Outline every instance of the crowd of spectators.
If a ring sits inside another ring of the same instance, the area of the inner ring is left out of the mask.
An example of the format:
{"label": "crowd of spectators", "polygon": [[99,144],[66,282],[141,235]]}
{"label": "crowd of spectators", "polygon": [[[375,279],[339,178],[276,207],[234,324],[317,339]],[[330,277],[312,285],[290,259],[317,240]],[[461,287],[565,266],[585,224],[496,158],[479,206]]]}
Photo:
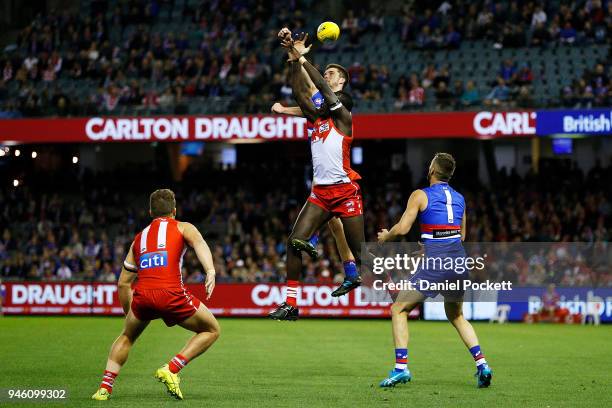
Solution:
{"label": "crowd of spectators", "polygon": [[571,84],[564,87],[561,92],[560,98],[564,107],[571,108],[612,107],[612,90],[609,73],[610,68],[609,64],[599,63],[595,65],[594,69],[585,71],[582,77],[573,80]]}
{"label": "crowd of spectators", "polygon": [[[20,32],[15,44],[6,48],[0,56],[0,117],[73,116],[105,114],[182,114],[219,107],[226,113],[267,113],[274,101],[292,99],[283,57],[277,50],[276,30],[285,24],[298,31],[304,28],[311,2],[304,0],[285,2],[265,0],[223,1],[202,0],[197,4],[166,0],[131,0],[122,2],[92,1],[89,14],[54,11],[39,16]],[[460,48],[462,41],[491,40],[497,48],[516,46],[544,46],[557,42],[581,44],[610,42],[612,3],[592,0],[587,2],[565,1],[558,5],[546,2],[444,1],[435,5],[423,1],[405,2],[399,17],[388,15],[382,7],[352,5],[341,18],[342,42],[321,45],[318,50],[348,52],[357,62],[366,48],[366,41],[392,26],[405,44],[424,50]],[[383,62],[373,65],[356,63],[351,66],[351,91],[356,99],[376,101],[390,97],[395,99],[386,109],[405,109],[424,108],[426,97],[436,99],[428,108],[461,109],[484,105],[530,108],[536,104],[528,83],[535,79],[528,60],[515,66],[510,76],[500,73],[487,92],[470,81],[450,81],[448,65],[428,66],[415,80],[408,67],[394,74],[407,76],[391,83],[393,73]],[[584,105],[604,103],[595,86],[578,82],[564,90],[563,104]],[[227,103],[218,103],[216,98],[224,98]],[[444,79],[430,85],[437,76]]]}
{"label": "crowd of spectators", "polygon": [[441,3],[423,1],[407,2],[401,9],[401,17],[398,28],[403,42],[412,47],[425,50],[458,48],[462,41],[487,40],[498,50],[505,47],[544,46],[557,42],[567,44],[582,43],[605,43],[609,41],[612,30],[612,3],[599,0],[550,2],[516,1],[499,2],[483,1],[450,1],[446,0]]}
{"label": "crowd of spectators", "polygon": [[433,64],[428,64],[420,74],[413,72],[409,77],[401,76],[397,84],[395,94],[395,108],[399,110],[407,110],[413,108],[422,108],[425,104],[426,90],[431,89],[431,94],[435,99],[435,105],[437,110],[460,110],[478,106],[483,102],[485,106],[531,108],[535,107],[535,102],[532,96],[530,86],[535,76],[528,64],[522,64],[519,68],[511,59],[507,59],[501,65],[489,92],[483,96],[473,80],[464,81],[460,80],[452,80],[448,65],[443,65],[439,69]]}
{"label": "crowd of spectators", "polygon": [[[56,115],[61,116],[98,113],[117,114],[120,107],[140,108],[155,112],[180,113],[185,110],[185,98],[227,96],[244,103],[251,94],[270,101],[278,96],[278,79],[273,73],[281,73],[283,60],[271,50],[276,44],[273,28],[288,25],[298,29],[302,23],[299,16],[300,1],[276,2],[260,0],[247,0],[239,2],[202,0],[198,7],[189,7],[186,2],[179,20],[170,20],[160,12],[161,5],[174,2],[149,0],[121,2],[112,10],[107,10],[108,2],[95,3],[90,16],[66,12],[52,12],[38,17],[20,33],[13,49],[5,50],[0,58],[0,99],[6,99],[4,111],[17,111],[26,116]],[[8,84],[17,83],[19,89],[8,96]],[[67,90],[71,80],[86,86]],[[163,32],[153,28],[161,24],[169,24]],[[179,4],[167,4],[168,11],[178,8]]]}
{"label": "crowd of spectators", "polygon": [[[62,184],[61,191],[23,186],[0,191],[0,275],[1,279],[36,280],[93,280],[111,282],[117,279],[125,253],[134,235],[149,223],[147,192],[133,187],[129,180],[141,180],[144,169],[134,169],[133,176],[124,169],[117,173],[104,173],[75,176],[75,182]],[[300,170],[291,166],[280,168],[257,165],[258,180],[247,185],[243,181],[255,172],[255,167],[189,169],[184,182],[176,187],[179,217],[199,226],[213,250],[218,282],[284,282],[285,270],[286,239],[308,192],[306,187],[287,179],[281,180],[272,188],[265,182],[267,173],[276,174],[280,171],[299,174]],[[612,209],[609,184],[612,166],[602,167],[599,163],[586,174],[574,165],[543,166],[538,176],[530,172],[524,176],[502,170],[496,175],[494,192],[483,186],[475,187],[457,180],[456,186],[466,196],[468,234],[466,240],[474,242],[583,242],[607,251],[612,232]],[[369,184],[363,179],[366,239],[373,242],[380,227],[388,228],[399,219],[412,186]],[[330,283],[342,279],[342,264],[327,228],[322,228],[319,247],[320,261],[305,261],[304,282]],[[185,282],[202,282],[202,271],[192,251],[187,251],[183,271]],[[526,283],[537,283],[518,263],[503,273],[514,273]],[[576,278],[570,270],[564,279],[585,284],[584,277]],[[418,240],[418,231],[413,231],[407,239]],[[406,174],[403,169],[396,179],[405,180]],[[612,278],[606,281],[597,284],[612,285]],[[200,180],[208,180],[204,188]]]}

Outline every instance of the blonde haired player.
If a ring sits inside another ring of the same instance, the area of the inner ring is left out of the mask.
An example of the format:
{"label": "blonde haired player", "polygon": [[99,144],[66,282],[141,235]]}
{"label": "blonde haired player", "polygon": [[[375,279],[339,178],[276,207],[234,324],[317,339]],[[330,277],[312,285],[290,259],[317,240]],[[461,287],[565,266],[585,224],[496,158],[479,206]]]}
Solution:
{"label": "blonde haired player", "polygon": [[[111,395],[116,377],[127,360],[130,349],[151,320],[162,318],[167,326],[178,325],[195,333],[183,349],[168,362],[156,371],[154,377],[165,385],[167,392],[176,399],[184,399],[179,386],[180,381],[179,372],[186,364],[207,350],[219,338],[220,328],[218,322],[209,310],[184,287],[181,272],[182,258],[188,246],[193,248],[198,259],[206,271],[205,286],[208,300],[212,294],[215,284],[215,272],[212,255],[208,246],[200,233],[192,224],[177,221],[175,194],[169,189],[160,189],[150,195],[150,214],[153,220],[143,231],[137,234],[126,256],[118,283],[118,295],[126,316],[124,328],[122,332],[112,345],[100,387],[91,398],[95,400],[108,400]],[[135,282],[133,294],[131,286]]]}

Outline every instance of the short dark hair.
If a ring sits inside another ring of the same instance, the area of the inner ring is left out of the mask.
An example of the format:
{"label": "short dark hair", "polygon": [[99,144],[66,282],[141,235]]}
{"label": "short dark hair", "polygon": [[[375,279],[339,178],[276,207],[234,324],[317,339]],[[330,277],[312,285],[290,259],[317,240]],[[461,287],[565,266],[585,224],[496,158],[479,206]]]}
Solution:
{"label": "short dark hair", "polygon": [[436,153],[433,159],[433,167],[435,177],[441,181],[449,181],[453,175],[456,167],[456,162],[454,158],[451,154],[439,152],[440,153]]}
{"label": "short dark hair", "polygon": [[345,79],[345,83],[343,85],[343,89],[347,86],[350,80],[350,77],[348,71],[341,65],[331,63],[333,64],[329,64],[325,67],[325,71],[326,71],[331,68],[335,68],[339,70],[341,76]]}
{"label": "short dark hair", "polygon": [[172,214],[176,206],[175,194],[172,190],[168,189],[158,189],[153,192],[150,196],[150,210],[151,216],[155,218]]}

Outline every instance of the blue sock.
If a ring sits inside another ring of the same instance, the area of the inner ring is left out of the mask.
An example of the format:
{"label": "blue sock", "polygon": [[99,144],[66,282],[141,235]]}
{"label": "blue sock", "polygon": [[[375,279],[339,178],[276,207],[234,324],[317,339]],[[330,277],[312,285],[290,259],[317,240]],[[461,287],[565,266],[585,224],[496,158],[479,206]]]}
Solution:
{"label": "blue sock", "polygon": [[358,277],[357,265],[356,265],[355,261],[351,260],[343,263],[344,270],[346,278],[350,279],[354,279]]}
{"label": "blue sock", "polygon": [[314,247],[316,247],[318,243],[319,239],[319,235],[318,233],[314,233],[310,239],[309,238],[309,243]]}
{"label": "blue sock", "polygon": [[479,345],[477,345],[473,347],[469,349],[469,350],[473,357],[475,362],[478,369],[481,369],[487,366],[487,363],[484,354],[483,354]]}
{"label": "blue sock", "polygon": [[397,372],[401,372],[407,369],[408,357],[408,349],[406,348],[396,348],[395,351],[396,360],[395,365],[394,371]]}

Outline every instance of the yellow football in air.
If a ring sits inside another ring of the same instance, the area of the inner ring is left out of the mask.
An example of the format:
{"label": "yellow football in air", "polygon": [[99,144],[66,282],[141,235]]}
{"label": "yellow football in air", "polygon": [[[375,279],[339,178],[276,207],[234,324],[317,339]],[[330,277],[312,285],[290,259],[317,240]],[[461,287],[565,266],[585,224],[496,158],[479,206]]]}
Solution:
{"label": "yellow football in air", "polygon": [[327,21],[320,24],[317,30],[317,36],[318,40],[322,42],[335,41],[339,38],[340,34],[340,28],[336,23]]}

